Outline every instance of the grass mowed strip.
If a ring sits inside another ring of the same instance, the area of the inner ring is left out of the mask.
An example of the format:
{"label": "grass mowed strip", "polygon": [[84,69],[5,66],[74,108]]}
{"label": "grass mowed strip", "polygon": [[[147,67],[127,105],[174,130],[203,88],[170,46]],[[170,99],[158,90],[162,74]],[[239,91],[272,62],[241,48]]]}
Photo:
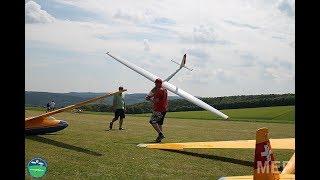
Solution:
{"label": "grass mowed strip", "polygon": [[[156,138],[156,134],[148,122],[150,117],[139,117],[128,115],[124,122],[125,131],[119,131],[117,121],[114,125],[114,130],[106,131],[109,121],[113,118],[111,115],[93,114],[76,114],[67,112],[53,116],[57,119],[65,120],[70,124],[67,128],[59,132],[48,135],[32,136],[25,137],[25,156],[26,164],[34,157],[43,157],[48,163],[48,170],[46,175],[41,179],[154,179],[158,178],[171,179],[216,179],[222,176],[243,175],[248,175],[252,173],[252,168],[254,149],[196,149],[180,151],[169,151],[153,149],[140,148],[135,145],[142,143],[150,143]],[[255,122],[221,121],[213,121],[193,119],[179,119],[169,117],[165,119],[164,131],[166,137],[163,142],[182,142],[251,139],[255,139],[255,132],[258,128],[265,127],[269,128],[270,138],[285,138],[294,137],[294,124],[267,123]],[[273,150],[277,161],[288,161],[294,151],[290,150]],[[26,116],[39,115],[42,111],[26,110]],[[31,179],[26,170],[25,179]]]}
{"label": "grass mowed strip", "polygon": [[[234,109],[220,110],[224,113],[229,116],[230,120],[235,121],[259,122],[263,122],[286,123],[294,123],[295,117],[295,106],[277,106],[275,107],[270,107],[250,108]],[[212,113],[208,111],[188,111],[184,112],[168,112],[166,116],[172,118],[189,119],[193,119],[214,120],[221,120],[222,118],[217,116]],[[138,114],[134,116],[148,116],[151,114]]]}
{"label": "grass mowed strip", "polygon": [[[229,116],[229,121],[233,121],[256,122],[261,122],[284,123],[294,123],[295,119],[295,106],[276,106],[274,107],[266,107],[252,108],[232,109],[220,110],[224,113]],[[208,111],[186,111],[182,112],[168,112],[166,117],[170,118],[181,119],[191,119],[212,120],[222,120],[222,118],[217,116],[212,113]],[[82,113],[88,114],[105,115],[113,115],[113,112],[97,112],[83,111]],[[148,117],[152,114],[148,113],[143,114],[132,114],[133,116],[142,117]],[[41,110],[45,111],[45,108],[31,107],[27,107],[26,110]]]}

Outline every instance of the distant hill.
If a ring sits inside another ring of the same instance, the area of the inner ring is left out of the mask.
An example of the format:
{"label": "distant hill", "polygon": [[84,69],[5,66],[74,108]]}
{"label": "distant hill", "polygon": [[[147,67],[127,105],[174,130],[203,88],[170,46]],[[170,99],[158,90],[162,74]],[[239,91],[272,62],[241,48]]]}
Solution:
{"label": "distant hill", "polygon": [[52,100],[54,100],[57,106],[64,106],[72,104],[85,100],[86,98],[81,97],[77,96],[68,95],[67,93],[57,93],[39,92],[34,92],[26,91],[25,94],[25,105],[30,106],[42,106],[40,107],[46,106],[46,104]]}
{"label": "distant hill", "polygon": [[[80,92],[58,93],[44,92],[26,91],[25,92],[25,105],[28,106],[44,107],[49,101],[54,100],[56,104],[57,107],[60,107],[69,105],[80,102],[85,100],[104,95],[105,93]],[[125,100],[126,99],[126,104],[130,105],[138,103],[146,102],[144,98],[147,95],[144,93],[135,93],[133,94],[126,94]],[[94,102],[97,104],[101,104],[110,105],[112,102],[112,98],[107,98],[105,99],[100,101]],[[170,96],[169,99],[171,100],[175,99],[179,99],[179,97],[175,96]]]}

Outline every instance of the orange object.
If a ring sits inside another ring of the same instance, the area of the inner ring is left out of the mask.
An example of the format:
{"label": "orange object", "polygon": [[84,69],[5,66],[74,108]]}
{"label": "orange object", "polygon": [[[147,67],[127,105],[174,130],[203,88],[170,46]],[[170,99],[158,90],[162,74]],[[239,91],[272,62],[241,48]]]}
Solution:
{"label": "orange object", "polygon": [[256,135],[256,146],[255,151],[254,166],[254,170],[253,179],[256,180],[276,180],[280,179],[279,174],[280,174],[277,167],[277,164],[275,164],[275,160],[270,143],[268,136],[268,129],[266,128],[262,128],[257,130]]}
{"label": "orange object", "polygon": [[59,113],[79,107],[84,105],[113,95],[117,93],[120,93],[126,91],[126,89],[112,93],[108,93],[105,95],[97,97],[72,105],[62,108],[43,114],[34,117],[30,117],[25,119],[25,134],[28,135],[35,135],[49,133],[56,132],[66,128],[68,126],[67,122],[62,120],[58,120],[52,117],[52,115]]}
{"label": "orange object", "polygon": [[236,176],[222,177],[218,179],[220,180],[260,180],[276,180],[280,179],[291,180],[295,179],[295,153],[291,158],[284,168],[281,174],[278,170],[278,167],[280,162],[276,161],[273,153],[271,149],[288,149],[295,150],[295,139],[293,138],[273,139],[269,139],[268,134],[268,128],[259,128],[256,133],[256,140],[244,140],[224,141],[202,142],[171,143],[164,143],[142,144],[138,144],[137,147],[142,147],[154,149],[164,149],[181,150],[193,148],[200,149],[204,148],[217,149],[215,148],[222,149],[255,149],[254,166],[253,175],[243,176]]}

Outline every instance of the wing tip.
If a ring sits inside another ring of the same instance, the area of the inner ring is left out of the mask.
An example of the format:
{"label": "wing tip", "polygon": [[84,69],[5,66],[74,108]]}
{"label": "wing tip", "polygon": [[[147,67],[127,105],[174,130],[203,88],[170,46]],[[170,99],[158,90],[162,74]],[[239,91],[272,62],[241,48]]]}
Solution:
{"label": "wing tip", "polygon": [[146,144],[141,143],[136,146],[140,147],[145,148],[147,147],[147,144]]}

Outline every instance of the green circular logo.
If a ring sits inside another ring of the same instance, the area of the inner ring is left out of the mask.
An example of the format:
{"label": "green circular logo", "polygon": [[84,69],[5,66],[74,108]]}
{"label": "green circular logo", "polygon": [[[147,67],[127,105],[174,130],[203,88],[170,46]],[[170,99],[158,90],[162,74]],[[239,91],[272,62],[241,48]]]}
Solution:
{"label": "green circular logo", "polygon": [[28,171],[31,176],[35,178],[39,178],[45,175],[47,171],[47,162],[44,160],[38,157],[36,157],[29,161],[28,165],[27,166]]}

